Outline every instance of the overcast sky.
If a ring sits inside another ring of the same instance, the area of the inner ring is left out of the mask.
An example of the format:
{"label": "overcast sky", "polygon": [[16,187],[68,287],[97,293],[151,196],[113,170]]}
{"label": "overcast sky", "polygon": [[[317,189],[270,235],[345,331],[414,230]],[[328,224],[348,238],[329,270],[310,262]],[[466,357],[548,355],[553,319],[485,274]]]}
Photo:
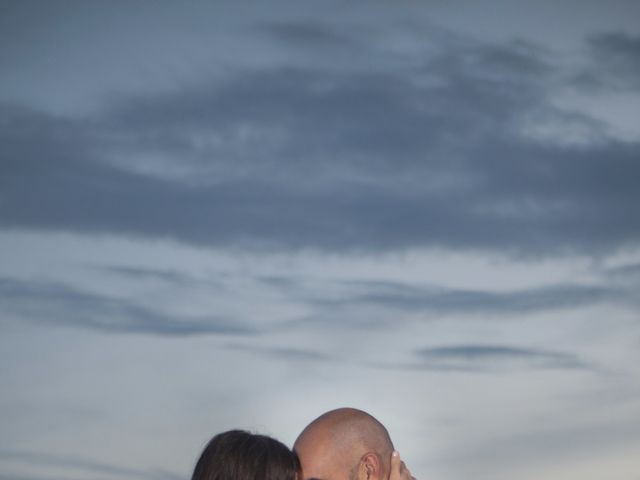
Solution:
{"label": "overcast sky", "polygon": [[1,0],[0,19],[0,480],[187,480],[203,446],[213,434],[234,427],[270,434],[290,445],[308,422],[328,409],[346,405],[366,409],[386,424],[398,449],[419,480],[640,480],[640,457],[640,3],[633,0],[485,1],[98,2]]}

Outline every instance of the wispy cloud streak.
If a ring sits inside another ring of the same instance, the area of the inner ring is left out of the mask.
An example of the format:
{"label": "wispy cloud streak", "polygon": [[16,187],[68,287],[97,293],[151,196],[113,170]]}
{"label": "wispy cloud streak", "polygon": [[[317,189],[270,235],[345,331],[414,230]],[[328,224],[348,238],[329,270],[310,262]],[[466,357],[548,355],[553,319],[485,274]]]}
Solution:
{"label": "wispy cloud streak", "polygon": [[[0,461],[16,463],[24,463],[33,466],[47,467],[51,469],[63,469],[67,471],[81,472],[91,475],[107,475],[111,478],[119,478],[149,480],[179,480],[181,476],[162,470],[147,470],[127,468],[96,461],[87,460],[80,458],[40,453],[21,451],[6,451],[0,451]],[[8,476],[4,477],[0,475],[0,478],[39,480],[49,480],[55,478],[65,478],[62,476],[39,475],[29,476]]]}
{"label": "wispy cloud streak", "polygon": [[60,284],[29,282],[6,278],[0,278],[0,294],[3,298],[3,304],[0,309],[6,313],[33,321],[84,328],[116,333],[126,333],[153,334],[167,336],[182,336],[200,334],[236,334],[244,335],[256,332],[253,328],[235,322],[230,319],[207,315],[198,318],[173,316],[137,305],[127,300],[88,293]]}
{"label": "wispy cloud streak", "polygon": [[473,373],[498,373],[514,371],[560,369],[597,370],[596,366],[571,353],[553,351],[541,349],[516,347],[511,345],[497,344],[455,344],[418,349],[413,352],[413,359],[407,362],[387,363],[379,363],[371,365],[378,368]]}

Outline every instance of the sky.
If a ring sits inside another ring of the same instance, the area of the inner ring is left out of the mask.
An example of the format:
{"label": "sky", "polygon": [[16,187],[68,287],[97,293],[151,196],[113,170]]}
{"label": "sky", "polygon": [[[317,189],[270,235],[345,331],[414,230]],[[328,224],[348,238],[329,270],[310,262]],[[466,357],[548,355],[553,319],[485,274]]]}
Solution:
{"label": "sky", "polygon": [[603,480],[640,480],[640,25],[640,3],[626,0],[499,1],[491,0],[225,2],[24,1],[0,0],[0,480],[176,480],[189,478],[200,451],[213,434],[236,427],[272,435],[290,446],[307,423],[325,411],[345,405],[365,409],[384,423],[408,467],[419,480]]}

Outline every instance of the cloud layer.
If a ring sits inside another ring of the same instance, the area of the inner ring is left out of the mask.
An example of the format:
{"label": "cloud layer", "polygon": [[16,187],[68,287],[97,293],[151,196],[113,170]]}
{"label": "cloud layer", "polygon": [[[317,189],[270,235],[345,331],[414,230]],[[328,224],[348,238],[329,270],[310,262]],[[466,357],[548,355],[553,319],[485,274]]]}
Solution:
{"label": "cloud layer", "polygon": [[[640,233],[640,221],[627,207],[640,202],[637,186],[639,143],[618,141],[598,119],[556,108],[546,99],[560,88],[568,88],[570,73],[550,55],[528,43],[478,44],[450,38],[432,40],[430,56],[417,53],[403,66],[381,60],[375,72],[302,66],[233,70],[214,81],[203,80],[172,91],[122,97],[85,118],[59,117],[16,105],[0,105],[2,160],[0,217],[3,228],[28,228],[169,238],[196,245],[280,249],[312,248],[322,251],[385,251],[421,247],[514,252],[535,255],[571,252],[598,254],[637,243]],[[336,49],[335,33],[318,25],[270,25],[267,30],[274,38],[300,36],[320,50]],[[634,69],[627,53],[635,44],[633,39],[613,34],[594,37],[588,44],[598,56],[613,48],[619,53],[615,61]],[[359,44],[360,54],[376,53]]]}

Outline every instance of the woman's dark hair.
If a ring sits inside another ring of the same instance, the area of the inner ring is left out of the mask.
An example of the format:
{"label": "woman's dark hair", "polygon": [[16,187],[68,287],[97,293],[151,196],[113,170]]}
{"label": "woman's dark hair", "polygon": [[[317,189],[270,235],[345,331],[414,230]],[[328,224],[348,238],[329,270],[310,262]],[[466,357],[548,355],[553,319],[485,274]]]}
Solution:
{"label": "woman's dark hair", "polygon": [[231,430],[214,436],[203,451],[195,467],[191,480],[296,480],[299,469],[299,463],[296,455],[282,443],[268,436],[255,434],[239,430]]}

